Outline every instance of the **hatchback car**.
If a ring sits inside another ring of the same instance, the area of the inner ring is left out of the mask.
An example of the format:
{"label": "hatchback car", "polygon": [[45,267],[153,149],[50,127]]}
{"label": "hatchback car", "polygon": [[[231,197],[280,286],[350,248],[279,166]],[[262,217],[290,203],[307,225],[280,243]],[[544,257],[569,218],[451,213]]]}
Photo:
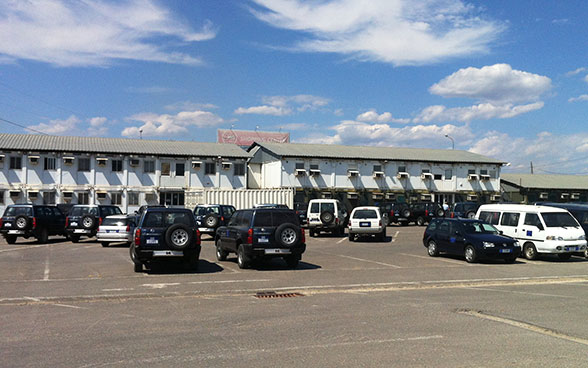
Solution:
{"label": "hatchback car", "polygon": [[369,206],[357,207],[353,209],[348,225],[348,238],[351,242],[355,241],[357,237],[366,236],[375,236],[377,240],[384,241],[386,236],[386,226],[385,221],[381,215],[379,207]]}
{"label": "hatchback car", "polygon": [[468,263],[473,263],[480,259],[503,259],[508,263],[514,263],[516,259],[521,253],[521,249],[518,242],[514,239],[500,234],[499,230],[492,225],[479,220],[461,219],[434,219],[425,230],[423,237],[423,245],[427,248],[429,256],[437,256],[441,253],[457,255],[463,255]]}
{"label": "hatchback car", "polygon": [[108,247],[112,243],[123,242],[129,245],[133,242],[134,230],[136,226],[136,217],[133,215],[111,215],[103,219],[102,223],[99,227],[96,236],[97,241],[100,242],[103,247]]}

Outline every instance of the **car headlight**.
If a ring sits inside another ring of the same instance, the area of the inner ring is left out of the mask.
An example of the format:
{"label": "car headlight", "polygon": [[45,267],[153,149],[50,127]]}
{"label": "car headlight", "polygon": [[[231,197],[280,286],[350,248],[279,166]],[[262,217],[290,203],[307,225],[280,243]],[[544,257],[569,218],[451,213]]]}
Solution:
{"label": "car headlight", "polygon": [[483,247],[486,248],[492,248],[496,245],[494,243],[490,242],[483,242]]}
{"label": "car headlight", "polygon": [[586,236],[585,235],[581,235],[578,239],[579,240],[585,240],[586,238]]}
{"label": "car headlight", "polygon": [[520,245],[518,241],[515,241],[513,244],[514,247],[520,247]]}
{"label": "car headlight", "polygon": [[559,236],[560,237],[556,236],[548,236],[547,235],[546,240],[555,240],[562,241],[564,240],[563,237]]}

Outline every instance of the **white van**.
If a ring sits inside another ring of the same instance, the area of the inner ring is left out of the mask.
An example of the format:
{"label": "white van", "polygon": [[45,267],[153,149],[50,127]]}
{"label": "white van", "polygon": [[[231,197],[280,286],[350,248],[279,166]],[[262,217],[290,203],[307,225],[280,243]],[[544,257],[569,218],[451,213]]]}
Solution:
{"label": "white van", "polygon": [[339,200],[333,199],[313,199],[309,201],[307,213],[307,225],[309,229],[309,233],[311,237],[315,236],[322,231],[327,231],[337,235],[343,235],[347,222],[346,223],[348,214],[343,204]]}
{"label": "white van", "polygon": [[546,253],[557,254],[560,259],[569,259],[573,253],[584,252],[587,244],[585,233],[576,220],[566,209],[545,206],[511,204],[488,204],[480,206],[476,214],[476,218],[487,222],[495,226],[506,235],[516,239],[523,245],[522,254],[528,259],[536,259],[539,253]]}

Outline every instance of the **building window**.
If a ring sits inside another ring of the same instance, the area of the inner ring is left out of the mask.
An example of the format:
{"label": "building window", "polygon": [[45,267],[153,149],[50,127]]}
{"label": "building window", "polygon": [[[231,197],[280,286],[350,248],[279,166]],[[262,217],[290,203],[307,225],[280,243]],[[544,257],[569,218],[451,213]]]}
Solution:
{"label": "building window", "polygon": [[445,169],[445,175],[444,173],[445,179],[446,180],[452,180],[453,176],[452,171],[452,169]]}
{"label": "building window", "polygon": [[5,191],[0,191],[0,204],[4,204],[5,202]]}
{"label": "building window", "polygon": [[474,169],[469,169],[468,171],[468,175],[474,175],[476,174],[476,170]]}
{"label": "building window", "polygon": [[176,171],[175,175],[178,176],[184,176],[185,168],[185,164],[183,163],[176,163]]}
{"label": "building window", "polygon": [[426,168],[423,168],[421,173],[430,173],[430,169]]}
{"label": "building window", "polygon": [[310,164],[310,170],[319,170],[319,165],[317,164]]}
{"label": "building window", "polygon": [[90,170],[90,158],[79,158],[78,161],[78,171],[81,172],[89,172]]}
{"label": "building window", "polygon": [[295,167],[296,170],[304,170],[305,168],[305,164],[302,162],[297,162]]}
{"label": "building window", "polygon": [[22,169],[22,157],[13,157],[15,156],[11,157],[10,156],[10,160],[9,169]]}
{"label": "building window", "polygon": [[496,179],[497,177],[497,171],[495,170],[490,170],[489,173],[490,177]]}
{"label": "building window", "polygon": [[440,174],[434,174],[434,180],[442,180],[442,175]]}
{"label": "building window", "polygon": [[122,194],[119,192],[115,192],[117,193],[111,193],[111,203],[115,205],[121,205],[122,203]]}
{"label": "building window", "polygon": [[407,172],[406,167],[407,166],[398,166],[398,173],[405,172]]}
{"label": "building window", "polygon": [[128,195],[128,205],[138,205],[139,203],[139,193],[133,192],[129,192]]}
{"label": "building window", "polygon": [[112,160],[112,171],[115,172],[122,172],[123,170],[123,161],[121,160]]}
{"label": "building window", "polygon": [[164,176],[170,176],[170,168],[171,166],[169,162],[162,162],[161,165],[161,175]]}
{"label": "building window", "polygon": [[382,172],[382,165],[374,165],[373,168],[373,172]]}
{"label": "building window", "polygon": [[176,206],[184,206],[184,193],[182,192],[164,192],[160,193],[160,203],[161,205]]}
{"label": "building window", "polygon": [[234,166],[234,175],[237,176],[244,176],[245,174],[245,164],[241,163],[235,163]]}
{"label": "building window", "polygon": [[144,161],[144,172],[147,173],[154,173],[155,171],[155,161]]}
{"label": "building window", "polygon": [[488,170],[482,169],[480,171],[480,175],[486,175],[488,174]]}
{"label": "building window", "polygon": [[81,204],[89,204],[89,193],[85,192],[79,192],[78,194],[77,192],[78,202],[76,203]]}
{"label": "building window", "polygon": [[56,168],[56,159],[51,157],[45,157],[44,160],[44,170],[55,170]]}
{"label": "building window", "polygon": [[43,192],[43,204],[47,204],[49,205],[56,204],[56,193],[53,191],[49,191],[51,192]]}
{"label": "building window", "polygon": [[211,175],[216,174],[216,163],[212,162],[206,162],[205,165],[205,174],[207,175]]}

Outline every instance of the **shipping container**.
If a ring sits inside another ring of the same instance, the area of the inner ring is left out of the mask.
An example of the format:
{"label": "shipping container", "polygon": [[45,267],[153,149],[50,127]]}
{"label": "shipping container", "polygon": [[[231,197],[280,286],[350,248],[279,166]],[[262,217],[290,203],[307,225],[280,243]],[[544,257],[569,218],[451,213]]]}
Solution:
{"label": "shipping container", "polygon": [[185,207],[192,208],[199,204],[227,204],[232,205],[237,209],[251,208],[257,204],[284,204],[292,209],[294,204],[294,188],[278,188],[274,189],[208,189],[186,192],[186,198]]}

